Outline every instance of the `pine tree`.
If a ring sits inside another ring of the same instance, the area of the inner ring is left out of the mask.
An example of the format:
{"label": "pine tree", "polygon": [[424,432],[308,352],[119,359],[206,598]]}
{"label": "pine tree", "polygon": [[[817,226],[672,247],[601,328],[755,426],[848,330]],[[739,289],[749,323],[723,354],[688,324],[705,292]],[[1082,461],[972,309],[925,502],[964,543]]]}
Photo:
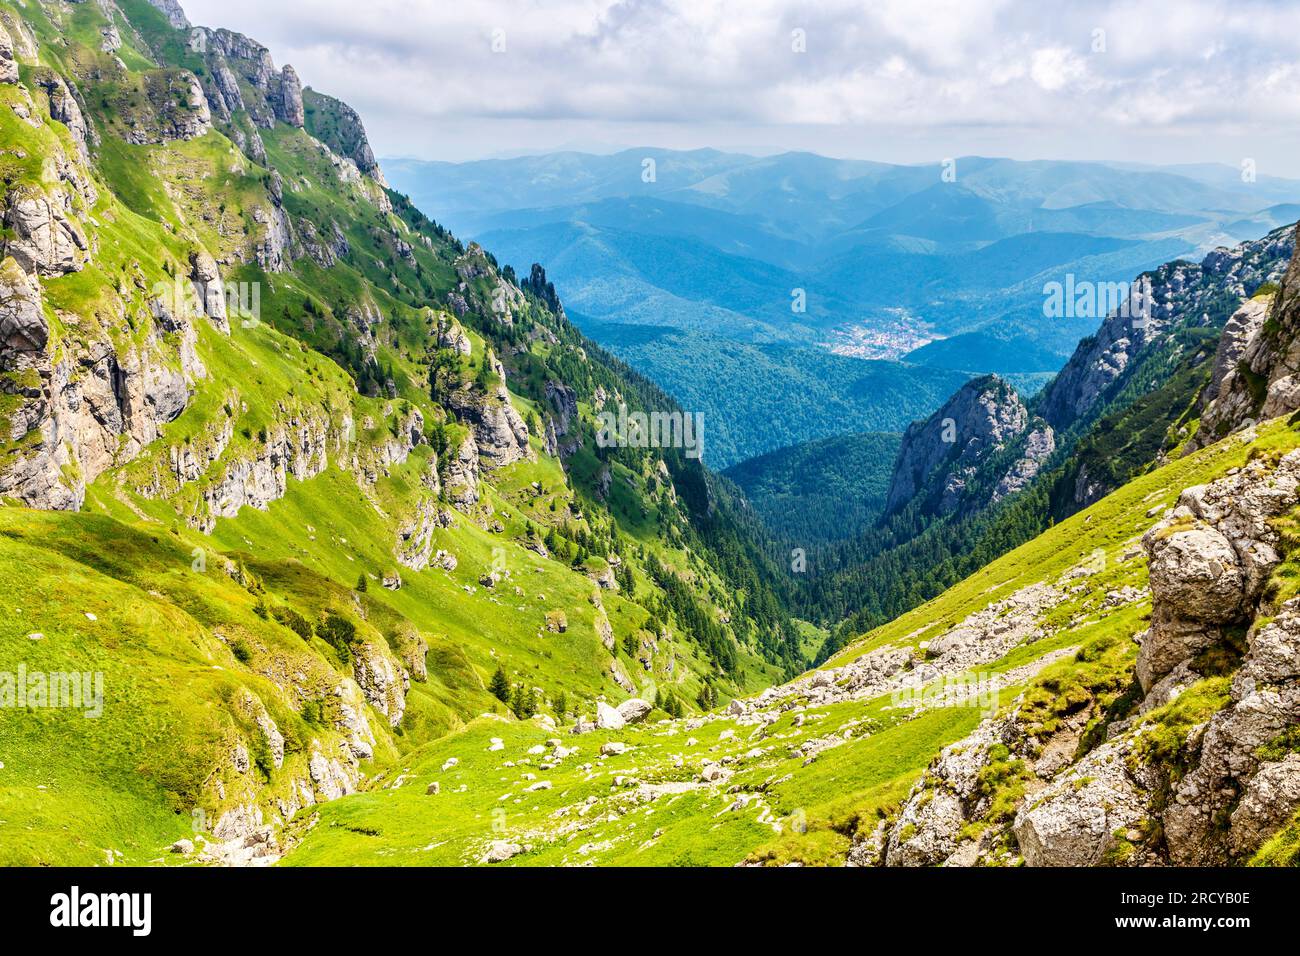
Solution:
{"label": "pine tree", "polygon": [[359,576],[355,590],[362,593],[366,592],[368,589],[368,581],[366,575],[363,573]]}
{"label": "pine tree", "polygon": [[511,688],[509,680],[502,667],[498,665],[498,668],[491,680],[488,688],[491,693],[504,703],[510,702]]}

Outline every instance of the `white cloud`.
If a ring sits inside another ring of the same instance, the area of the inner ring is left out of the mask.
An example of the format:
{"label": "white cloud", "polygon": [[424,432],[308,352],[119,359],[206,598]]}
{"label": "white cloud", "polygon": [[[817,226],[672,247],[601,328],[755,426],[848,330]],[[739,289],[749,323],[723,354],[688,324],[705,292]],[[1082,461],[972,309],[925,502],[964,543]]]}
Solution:
{"label": "white cloud", "polygon": [[[740,132],[806,127],[825,142],[848,142],[863,131],[928,130],[930,140],[980,128],[985,142],[1023,145],[1026,127],[1062,143],[1106,142],[1106,129],[1129,136],[1135,124],[1183,143],[1192,128],[1202,140],[1220,124],[1239,135],[1270,137],[1300,118],[1295,62],[1300,62],[1300,7],[1261,0],[1086,0],[1068,5],[1014,0],[746,0],[380,0],[363,5],[351,0],[182,0],[194,21],[237,29],[269,45],[278,63],[292,62],[306,81],[347,100],[362,111],[381,153],[488,152],[536,143],[542,149],[578,136],[618,141],[656,131],[662,139],[706,145]],[[505,30],[506,53],[491,52],[492,31]],[[805,31],[806,53],[790,49],[794,29]],[[1096,30],[1105,30],[1105,52],[1092,51]]]}

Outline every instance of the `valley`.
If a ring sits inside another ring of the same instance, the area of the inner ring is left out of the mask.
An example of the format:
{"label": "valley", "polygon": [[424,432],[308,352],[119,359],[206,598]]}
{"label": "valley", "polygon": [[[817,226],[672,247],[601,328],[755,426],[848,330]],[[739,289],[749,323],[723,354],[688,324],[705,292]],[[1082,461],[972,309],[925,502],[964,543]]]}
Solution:
{"label": "valley", "polygon": [[[460,164],[377,161],[363,117],[241,32],[192,24],[175,0],[0,0],[0,866],[29,868],[402,867],[1279,867],[1300,863],[1300,276],[1291,181],[1263,176],[1244,189],[1220,168],[957,158],[955,184],[932,167],[704,150],[567,153]],[[1043,284],[1067,274],[1149,290],[1149,302],[1043,322]]]}

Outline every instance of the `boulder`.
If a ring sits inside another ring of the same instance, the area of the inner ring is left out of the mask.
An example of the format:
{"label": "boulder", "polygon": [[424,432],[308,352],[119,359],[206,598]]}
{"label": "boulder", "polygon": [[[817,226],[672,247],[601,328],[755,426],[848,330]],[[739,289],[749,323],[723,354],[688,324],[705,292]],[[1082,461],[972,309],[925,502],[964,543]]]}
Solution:
{"label": "boulder", "polygon": [[1121,852],[1123,835],[1135,830],[1141,832],[1149,816],[1148,796],[1155,788],[1155,779],[1137,781],[1127,765],[1127,752],[1122,741],[1104,744],[1022,806],[1014,820],[1013,829],[1027,866],[1095,866],[1110,863],[1139,862],[1140,854],[1128,856]]}
{"label": "boulder", "polygon": [[617,709],[626,723],[634,723],[641,720],[650,713],[653,708],[652,704],[640,698],[632,698],[621,703]]}
{"label": "boulder", "polygon": [[606,730],[616,730],[621,729],[625,726],[626,720],[618,710],[603,702],[598,702],[596,706],[596,719],[595,724],[596,728]]}
{"label": "boulder", "polygon": [[486,864],[492,864],[506,861],[523,852],[523,847],[518,844],[502,841],[492,841],[481,861]]}

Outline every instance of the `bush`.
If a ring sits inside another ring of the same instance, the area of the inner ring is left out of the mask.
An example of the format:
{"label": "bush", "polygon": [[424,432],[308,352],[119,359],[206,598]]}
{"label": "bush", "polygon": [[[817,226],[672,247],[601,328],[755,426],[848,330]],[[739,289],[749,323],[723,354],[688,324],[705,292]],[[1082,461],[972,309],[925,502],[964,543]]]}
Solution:
{"label": "bush", "polygon": [[289,606],[282,606],[274,608],[272,613],[274,618],[277,622],[293,631],[304,641],[310,641],[313,635],[313,629],[311,623],[302,615]]}
{"label": "bush", "polygon": [[336,650],[343,664],[350,663],[352,657],[351,646],[355,641],[356,635],[356,626],[351,620],[334,612],[329,612],[318,626],[316,630],[317,635],[327,642]]}

